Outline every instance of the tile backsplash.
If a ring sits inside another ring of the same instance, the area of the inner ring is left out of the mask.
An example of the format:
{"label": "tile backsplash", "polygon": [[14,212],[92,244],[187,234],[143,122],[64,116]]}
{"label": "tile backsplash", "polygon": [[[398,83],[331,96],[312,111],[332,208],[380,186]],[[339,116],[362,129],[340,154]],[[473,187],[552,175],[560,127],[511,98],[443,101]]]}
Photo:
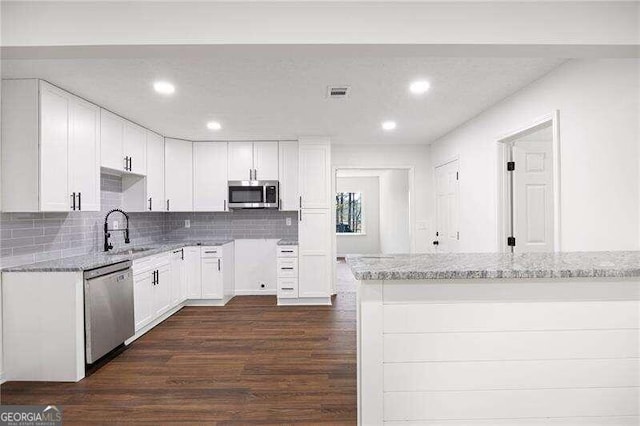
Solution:
{"label": "tile backsplash", "polygon": [[[121,177],[104,174],[101,177],[101,212],[37,213],[0,213],[0,267],[4,267],[91,253],[103,250],[103,228],[104,218],[107,212],[122,205]],[[148,244],[165,239],[174,240],[204,238],[298,238],[297,213],[266,210],[236,211],[226,213],[130,213],[130,230],[131,242],[135,245]],[[113,232],[111,241],[116,248],[124,245],[124,237],[121,232]],[[116,213],[111,216],[110,221],[117,220],[121,228],[125,226],[125,217]],[[190,228],[185,228],[185,220],[190,220]],[[291,226],[286,225],[287,218],[291,218]]]}

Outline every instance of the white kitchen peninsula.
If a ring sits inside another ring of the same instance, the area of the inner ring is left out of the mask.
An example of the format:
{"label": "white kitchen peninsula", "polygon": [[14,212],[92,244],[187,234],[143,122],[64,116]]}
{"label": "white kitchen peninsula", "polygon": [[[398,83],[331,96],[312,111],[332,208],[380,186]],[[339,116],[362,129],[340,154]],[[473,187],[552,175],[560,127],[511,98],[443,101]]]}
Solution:
{"label": "white kitchen peninsula", "polygon": [[603,252],[597,253],[524,254],[453,254],[349,257],[348,262],[358,282],[358,399],[359,425],[389,424],[504,425],[637,425],[639,420],[639,348],[640,252]]}

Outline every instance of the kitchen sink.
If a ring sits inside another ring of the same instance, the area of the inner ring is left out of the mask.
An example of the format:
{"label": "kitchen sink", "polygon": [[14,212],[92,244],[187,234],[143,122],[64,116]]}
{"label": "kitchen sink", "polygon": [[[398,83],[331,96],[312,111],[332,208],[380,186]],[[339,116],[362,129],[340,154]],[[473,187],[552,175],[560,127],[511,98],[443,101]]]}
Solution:
{"label": "kitchen sink", "polygon": [[148,251],[154,249],[151,247],[135,247],[137,248],[126,249],[122,249],[109,252],[108,253],[108,254],[113,255],[130,255]]}

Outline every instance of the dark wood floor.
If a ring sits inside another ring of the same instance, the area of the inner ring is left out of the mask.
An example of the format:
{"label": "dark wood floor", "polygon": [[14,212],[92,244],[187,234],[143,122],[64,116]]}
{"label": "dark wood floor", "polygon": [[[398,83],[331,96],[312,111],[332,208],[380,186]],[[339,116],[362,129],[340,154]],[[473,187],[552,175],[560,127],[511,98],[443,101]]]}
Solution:
{"label": "dark wood floor", "polygon": [[340,263],[339,268],[339,292],[332,307],[277,307],[273,296],[237,297],[224,307],[190,307],[184,308],[135,342],[123,353],[92,375],[77,383],[10,382],[0,386],[0,403],[5,404],[54,404],[63,406],[64,424],[145,422],[151,424],[188,423],[211,424],[280,424],[303,423],[354,424],[356,420],[356,313],[352,279]]}

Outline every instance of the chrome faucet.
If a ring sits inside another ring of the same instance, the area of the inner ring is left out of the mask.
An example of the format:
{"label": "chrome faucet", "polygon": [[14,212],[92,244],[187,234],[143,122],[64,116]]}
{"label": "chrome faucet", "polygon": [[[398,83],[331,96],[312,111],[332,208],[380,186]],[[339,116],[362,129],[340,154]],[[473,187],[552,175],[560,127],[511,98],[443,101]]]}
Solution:
{"label": "chrome faucet", "polygon": [[[113,209],[107,213],[105,217],[104,228],[104,251],[107,252],[111,249],[113,249],[113,245],[109,243],[109,239],[111,235],[110,232],[117,231],[124,231],[124,241],[126,244],[130,244],[129,231],[129,217],[127,213],[120,209]],[[126,229],[108,229],[108,219],[110,215],[115,212],[118,212],[123,214],[126,219]]]}

